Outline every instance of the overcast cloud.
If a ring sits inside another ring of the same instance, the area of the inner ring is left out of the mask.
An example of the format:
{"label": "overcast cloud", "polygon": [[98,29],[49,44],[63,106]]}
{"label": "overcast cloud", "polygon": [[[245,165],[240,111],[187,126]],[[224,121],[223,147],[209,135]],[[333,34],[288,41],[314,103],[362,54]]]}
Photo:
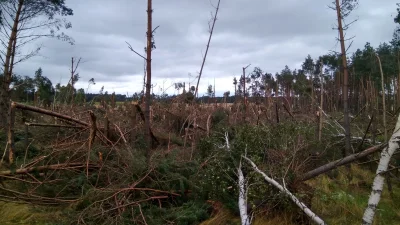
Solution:
{"label": "overcast cloud", "polygon": [[[250,72],[256,66],[270,73],[280,72],[287,64],[291,69],[299,68],[308,54],[315,58],[332,50],[340,51],[336,41],[337,31],[331,29],[336,23],[336,12],[328,8],[332,0],[221,0],[220,9],[199,89],[199,96],[205,93],[208,84],[213,84],[215,79],[217,96],[228,90],[233,93],[234,88],[232,83],[233,77],[241,74],[241,68],[251,63]],[[21,75],[33,76],[35,70],[41,67],[45,76],[49,77],[54,85],[60,81],[63,86],[68,82],[71,57],[82,57],[83,62],[78,69],[81,78],[75,86],[86,90],[89,78],[95,78],[96,85],[90,87],[89,92],[97,93],[104,84],[105,91],[130,95],[142,89],[144,60],[129,50],[125,42],[129,42],[135,50],[144,54],[145,38],[147,18],[146,14],[147,0],[67,0],[67,5],[74,10],[74,16],[68,18],[73,27],[65,32],[76,40],[74,45],[52,39],[42,39],[36,43],[45,45],[39,55],[17,66],[16,72]],[[157,49],[153,50],[153,75],[154,93],[160,94],[162,86],[166,89],[174,82],[194,82],[194,77],[199,72],[208,37],[208,25],[213,9],[209,0],[153,0],[153,26],[161,26],[156,30],[155,39]],[[375,48],[381,43],[390,41],[395,27],[393,20],[396,10],[396,0],[362,0],[352,16],[359,19],[348,31],[348,37],[356,35],[350,52],[363,47],[368,40]],[[174,94],[174,87],[167,89],[167,94]],[[212,4],[217,4],[217,0],[211,0]]]}

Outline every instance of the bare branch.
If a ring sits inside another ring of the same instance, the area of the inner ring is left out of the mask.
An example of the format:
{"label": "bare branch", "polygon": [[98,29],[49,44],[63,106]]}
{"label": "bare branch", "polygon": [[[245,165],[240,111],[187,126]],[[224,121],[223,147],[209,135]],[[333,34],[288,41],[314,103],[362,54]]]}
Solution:
{"label": "bare branch", "polygon": [[126,43],[128,44],[128,48],[139,56],[146,60],[147,60],[146,57],[143,56],[134,50],[131,45],[127,42]]}
{"label": "bare branch", "polygon": [[161,26],[159,26],[155,27],[152,31],[152,34],[155,33],[156,29],[160,27]]}

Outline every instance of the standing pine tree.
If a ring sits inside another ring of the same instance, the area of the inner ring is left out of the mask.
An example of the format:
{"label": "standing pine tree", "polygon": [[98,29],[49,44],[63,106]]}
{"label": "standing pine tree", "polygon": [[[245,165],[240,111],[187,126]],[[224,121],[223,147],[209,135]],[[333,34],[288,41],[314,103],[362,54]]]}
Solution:
{"label": "standing pine tree", "polygon": [[346,24],[345,20],[356,7],[358,4],[358,0],[335,0],[335,5],[334,9],[336,10],[337,14],[338,26],[339,36],[339,40],[341,48],[342,63],[343,77],[343,105],[344,117],[345,139],[345,148],[342,153],[344,157],[351,152],[351,147],[350,124],[349,115],[349,108],[348,103],[349,95],[348,97],[349,90],[348,92],[349,86],[349,77],[348,72],[346,52],[344,31],[348,29],[348,28],[351,23]]}

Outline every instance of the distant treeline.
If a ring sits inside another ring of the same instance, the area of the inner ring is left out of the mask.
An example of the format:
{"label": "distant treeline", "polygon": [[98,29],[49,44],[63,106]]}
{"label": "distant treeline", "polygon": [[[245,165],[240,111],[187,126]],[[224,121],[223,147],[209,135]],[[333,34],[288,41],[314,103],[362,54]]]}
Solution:
{"label": "distant treeline", "polygon": [[[228,103],[232,103],[236,100],[234,96],[230,96],[225,99],[225,97],[217,97],[201,96],[203,97],[199,97],[196,101],[206,103],[210,102],[214,103],[216,101],[219,103],[224,102]],[[127,95],[123,94],[115,94],[115,101],[117,102],[134,101],[140,101],[142,96],[143,95],[139,94],[136,93],[131,96],[128,97]],[[86,102],[101,102],[101,97],[105,95],[104,94],[92,93],[86,93]],[[167,95],[159,96],[161,95],[156,95],[152,94],[154,95],[152,96],[154,100],[167,101],[171,101],[179,96],[175,95],[171,95],[171,96]]]}

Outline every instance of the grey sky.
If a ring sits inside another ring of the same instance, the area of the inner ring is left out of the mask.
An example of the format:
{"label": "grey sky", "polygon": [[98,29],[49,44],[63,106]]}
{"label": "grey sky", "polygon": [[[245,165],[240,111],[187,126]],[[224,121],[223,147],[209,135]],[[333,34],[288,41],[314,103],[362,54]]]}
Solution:
{"label": "grey sky", "polygon": [[[332,50],[340,51],[336,43],[337,31],[331,29],[336,23],[336,12],[328,8],[332,0],[221,0],[220,10],[199,89],[199,96],[205,93],[208,84],[213,84],[215,79],[217,95],[229,90],[233,93],[232,77],[241,75],[241,68],[251,63],[250,71],[256,66],[267,72],[274,73],[282,70],[286,64],[292,69],[299,68],[308,54],[315,58]],[[72,28],[65,32],[76,40],[74,45],[55,40],[41,39],[36,43],[45,45],[39,55],[17,66],[16,73],[32,76],[38,67],[42,67],[44,75],[50,78],[54,85],[60,81],[63,86],[68,82],[71,57],[82,57],[83,61],[78,70],[81,78],[75,86],[86,90],[89,78],[95,78],[96,85],[90,87],[89,92],[97,93],[104,84],[105,91],[125,94],[142,90],[144,60],[129,50],[125,42],[129,42],[135,50],[144,54],[146,23],[146,9],[147,5],[145,0],[66,0],[67,4],[74,10],[74,16],[68,18],[72,23]],[[153,0],[153,26],[159,25],[155,35],[156,48],[153,52],[153,84],[157,85],[154,89],[154,93],[161,93],[160,87],[168,88],[173,82],[194,82],[194,77],[199,72],[208,37],[208,25],[213,9],[209,0]],[[396,0],[361,0],[358,9],[352,13],[359,20],[348,30],[348,37],[356,35],[351,51],[363,47],[368,40],[375,48],[382,42],[391,40],[394,27],[393,18],[396,12]],[[174,91],[172,86],[166,92],[173,95]],[[218,0],[210,0],[215,5]],[[29,49],[34,46],[25,46]]]}

